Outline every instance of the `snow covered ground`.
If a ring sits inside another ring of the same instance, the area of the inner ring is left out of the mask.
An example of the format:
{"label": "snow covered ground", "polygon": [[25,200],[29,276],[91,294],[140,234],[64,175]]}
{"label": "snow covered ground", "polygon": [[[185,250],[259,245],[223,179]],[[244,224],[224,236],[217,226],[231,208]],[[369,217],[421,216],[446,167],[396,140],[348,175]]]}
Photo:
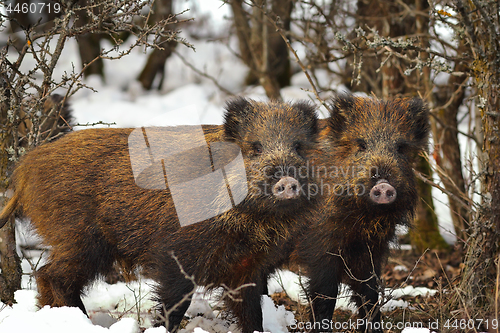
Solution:
{"label": "snow covered ground", "polygon": [[[22,290],[17,291],[15,295],[17,303],[11,307],[5,305],[0,308],[0,332],[35,333],[138,333],[140,327],[146,328],[145,333],[166,333],[165,327],[152,328],[152,315],[156,304],[150,300],[152,293],[151,289],[155,282],[150,280],[142,280],[126,283],[107,284],[101,280],[89,288],[83,301],[90,318],[86,317],[78,308],[65,307],[57,308],[44,307],[39,309],[36,304],[36,291],[25,275]],[[217,292],[206,294],[199,288],[186,315],[192,319],[181,332],[208,332],[213,333],[238,332],[236,326],[229,321],[220,317],[216,309],[218,304]],[[265,331],[276,333],[288,332],[287,326],[297,325],[292,312],[285,310],[284,305],[276,306],[269,296],[263,296],[262,301]],[[299,286],[299,276],[287,270],[277,272],[269,281],[269,294],[284,291],[293,299],[306,304]],[[391,311],[397,307],[408,308],[408,302],[397,299],[404,296],[431,295],[436,292],[425,288],[407,287],[386,292],[396,299],[388,301],[383,307],[381,311]],[[355,311],[354,307],[347,302],[348,295],[345,291],[339,295],[338,308]],[[424,333],[429,331],[421,330],[412,332]],[[302,276],[302,282],[306,281]]]}
{"label": "snow covered ground", "polygon": [[[77,123],[83,124],[100,122],[115,123],[114,127],[136,127],[149,125],[152,119],[160,118],[167,121],[161,125],[199,124],[221,124],[223,104],[229,97],[219,91],[210,80],[200,77],[182,63],[181,59],[174,55],[167,62],[167,79],[162,92],[144,92],[135,80],[147,59],[142,50],[135,50],[132,54],[118,61],[105,61],[105,82],[95,77],[87,78],[86,83],[98,91],[82,90],[72,97],[71,103]],[[100,280],[90,287],[84,300],[90,319],[77,308],[51,308],[46,306],[39,310],[36,304],[36,285],[31,276],[32,265],[42,266],[43,262],[37,263],[41,253],[32,252],[31,262],[23,259],[23,289],[16,292],[16,303],[11,307],[6,305],[0,306],[0,332],[75,333],[109,332],[132,333],[139,332],[139,327],[146,327],[146,333],[165,333],[165,328],[151,328],[152,309],[156,306],[150,299],[152,281],[141,280],[127,284],[121,283],[110,285]],[[267,100],[261,87],[243,87],[246,68],[224,45],[203,40],[191,41],[196,49],[196,53],[180,45],[176,50],[198,68],[204,70],[218,79],[220,84],[233,93],[260,100]],[[188,311],[192,319],[186,328],[185,332],[219,332],[236,331],[236,327],[214,310],[217,301],[214,295],[204,295],[201,291],[196,297]],[[281,306],[277,307],[268,296],[263,296],[264,330],[272,332],[287,332],[287,327],[294,324],[293,314]],[[279,292],[284,289],[292,299],[301,300],[301,293],[297,275],[288,271],[280,271],[279,276],[269,281],[269,292]],[[223,30],[227,21],[220,19],[229,12],[226,6],[220,6],[221,1],[212,1],[211,6],[205,1],[199,1],[198,14],[219,18],[211,23],[211,28]],[[310,87],[302,72],[292,77],[292,86],[283,89],[282,94],[286,100],[309,99],[311,94],[303,90]],[[76,43],[70,40],[65,49],[55,76],[56,78],[71,69],[72,64],[80,66]],[[407,307],[408,303],[400,299],[404,295],[426,294],[434,291],[408,287],[392,292],[393,299],[384,306],[385,311],[396,307]],[[36,236],[25,227],[19,225],[18,232],[19,245],[36,242]],[[445,206],[440,204],[437,208],[441,221],[450,218]],[[339,307],[353,310],[346,298],[341,296],[338,303]],[[198,113],[197,117],[185,112],[185,106],[194,106]],[[405,329],[405,333],[424,333],[430,330]],[[440,201],[447,202],[443,195],[435,192]],[[326,117],[326,111],[322,109],[319,116]],[[452,229],[449,224],[443,224],[444,229]],[[77,130],[86,128],[77,126]]]}

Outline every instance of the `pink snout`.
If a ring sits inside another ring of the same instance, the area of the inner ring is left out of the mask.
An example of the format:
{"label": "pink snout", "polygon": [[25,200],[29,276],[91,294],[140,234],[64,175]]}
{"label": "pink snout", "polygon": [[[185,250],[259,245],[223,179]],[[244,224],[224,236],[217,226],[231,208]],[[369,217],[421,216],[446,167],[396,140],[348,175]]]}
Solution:
{"label": "pink snout", "polygon": [[276,198],[281,199],[291,199],[299,197],[300,193],[300,186],[298,181],[294,177],[285,176],[280,179],[272,188],[272,192]]}
{"label": "pink snout", "polygon": [[393,186],[389,184],[387,180],[381,178],[376,184],[370,191],[369,198],[370,196],[371,201],[377,204],[389,204],[395,201],[397,195],[397,191]]}

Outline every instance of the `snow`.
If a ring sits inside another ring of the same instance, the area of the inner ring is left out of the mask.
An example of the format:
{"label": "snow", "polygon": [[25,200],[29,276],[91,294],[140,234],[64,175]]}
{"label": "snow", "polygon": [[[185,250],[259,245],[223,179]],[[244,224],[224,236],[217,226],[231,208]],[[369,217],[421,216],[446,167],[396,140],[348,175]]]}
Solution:
{"label": "snow", "polygon": [[[152,125],[211,124],[222,124],[223,105],[230,96],[220,92],[213,82],[198,75],[184,64],[181,57],[217,79],[219,84],[231,92],[259,100],[267,100],[263,87],[247,87],[243,85],[247,69],[225,45],[205,40],[191,40],[184,31],[183,35],[194,45],[196,52],[179,44],[176,54],[167,61],[166,78],[162,91],[143,91],[139,83],[135,81],[146,60],[143,50],[138,49],[119,61],[105,61],[105,80],[92,76],[85,79],[85,83],[96,90],[82,89],[71,98],[72,109],[77,122],[81,124],[106,123],[115,125],[99,125],[95,127],[136,127]],[[83,301],[89,314],[89,318],[78,309],[69,307],[51,308],[47,306],[39,309],[36,304],[36,284],[30,275],[26,274],[23,278],[23,289],[16,292],[15,297],[17,304],[0,306],[0,332],[75,333],[109,332],[132,333],[139,332],[139,327],[146,327],[146,333],[166,333],[165,327],[151,327],[156,303],[150,300],[155,282],[147,279],[125,283],[120,282],[113,285],[98,281],[89,287]],[[217,291],[209,294],[200,289],[195,294],[186,315],[191,318],[183,332],[237,332],[236,326],[217,311]],[[308,304],[301,287],[308,279],[287,270],[279,270],[269,279],[269,293],[285,291],[291,299],[303,304]],[[294,315],[282,306],[276,306],[268,295],[262,297],[264,329],[271,332],[287,332],[286,326],[294,324]],[[203,24],[215,33],[226,30],[228,22],[222,18],[229,15],[228,5],[221,6],[219,0],[199,1],[195,13],[210,18]],[[284,100],[314,99],[309,83],[302,72],[292,76],[292,86],[282,89]],[[408,286],[400,290],[386,290],[392,299],[385,304],[382,310],[389,311],[397,307],[407,307],[408,303],[399,297],[432,294],[432,290]],[[55,74],[56,78],[80,66],[76,41],[69,40]],[[42,251],[26,251],[33,257],[31,263],[24,259],[22,265],[24,273],[32,273],[32,265],[44,265]],[[38,242],[36,235],[29,232],[29,227],[18,225],[18,244],[32,244]],[[349,288],[343,285],[337,303],[338,308],[355,312],[356,308],[349,301]],[[346,89],[323,71],[319,70],[315,73],[322,86],[336,87],[341,91]],[[407,328],[403,333],[424,333],[430,330]],[[446,206],[438,206],[440,217],[448,214]],[[322,119],[328,115],[323,106],[319,112]],[[33,64],[28,57],[22,65],[28,67]],[[175,2],[180,5],[189,7],[190,2]],[[86,126],[77,126],[76,130],[86,129]],[[231,48],[236,48],[235,42],[230,41]],[[452,229],[449,224],[442,228]]]}
{"label": "snow", "polygon": [[294,301],[298,302],[302,304],[308,304],[308,302],[304,294],[303,294],[301,285],[307,284],[308,278],[304,276],[300,276],[290,271],[286,270],[278,270],[273,274],[271,275],[268,281],[268,290],[269,294],[279,293],[285,291],[288,296]]}
{"label": "snow", "polygon": [[19,333],[38,332],[48,332],[61,333],[65,332],[78,333],[103,333],[107,332],[120,333],[135,333],[139,331],[139,326],[136,320],[132,318],[124,318],[107,328],[98,325],[94,325],[88,317],[82,313],[81,309],[70,307],[63,307],[53,308],[46,306],[37,311],[34,299],[36,292],[29,290],[18,290],[15,295],[17,302],[13,307],[5,307],[0,312],[0,331],[5,332],[15,332]]}
{"label": "snow", "polygon": [[283,305],[276,307],[272,299],[268,296],[262,296],[262,310],[265,315],[264,317],[263,324],[264,331],[268,332],[279,333],[283,333],[288,332],[286,326],[292,325],[295,321],[293,313],[289,311],[287,311]]}
{"label": "snow", "polygon": [[438,291],[423,287],[414,287],[410,285],[403,288],[396,289],[392,290],[392,289],[388,291],[393,298],[400,298],[406,296],[414,296],[412,297],[421,296],[432,296]]}
{"label": "snow", "polygon": [[[147,279],[126,283],[120,282],[111,285],[101,281],[96,282],[82,299],[90,318],[82,313],[80,309],[68,307],[52,308],[48,306],[38,309],[36,302],[36,290],[21,289],[15,293],[16,304],[11,307],[4,305],[0,310],[0,332],[30,333],[34,331],[41,333],[115,332],[134,333],[139,332],[139,327],[146,327],[146,333],[166,333],[165,327],[152,328],[152,321],[156,303],[150,300],[155,282]],[[193,296],[193,300],[185,315],[191,319],[181,333],[192,332],[208,332],[221,333],[230,331],[237,332],[236,324],[221,318],[219,312],[214,310],[220,303],[217,298],[218,290],[208,294],[200,287]],[[266,332],[288,332],[287,327],[295,323],[294,314],[281,305],[277,307],[270,297],[266,295],[262,297],[263,325]],[[307,304],[300,285],[307,283],[307,279],[287,270],[278,270],[269,280],[268,287],[270,294],[284,291],[294,300]],[[408,301],[397,299],[404,296],[433,295],[436,291],[425,288],[416,288],[409,286],[402,289],[386,290],[386,294],[392,298],[383,305],[382,311],[392,311],[396,308],[408,308]],[[337,308],[356,312],[356,307],[348,301],[350,293],[348,287],[343,285],[337,303]],[[138,323],[138,312],[140,319]]]}
{"label": "snow", "polygon": [[406,266],[402,265],[398,265],[394,267],[394,270],[397,271],[402,271],[407,272],[408,270],[408,268]]}

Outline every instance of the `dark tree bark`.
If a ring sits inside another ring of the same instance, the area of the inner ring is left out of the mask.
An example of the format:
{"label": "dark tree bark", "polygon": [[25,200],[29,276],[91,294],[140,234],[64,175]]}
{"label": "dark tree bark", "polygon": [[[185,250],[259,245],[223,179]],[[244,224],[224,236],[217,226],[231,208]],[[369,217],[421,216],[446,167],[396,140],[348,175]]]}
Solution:
{"label": "dark tree bark", "polygon": [[[0,300],[5,303],[10,304],[14,303],[14,292],[21,288],[21,280],[22,272],[20,259],[16,251],[15,232],[14,217],[2,228],[0,228]],[[11,146],[14,140],[11,130],[2,128],[0,132],[0,192],[6,194],[9,182],[9,176],[14,163],[8,159],[7,148]],[[7,118],[10,103],[11,95],[4,80],[0,79],[0,95],[1,99],[0,106],[0,118],[4,123]],[[4,196],[0,196],[0,209],[2,209],[7,198]]]}
{"label": "dark tree bark", "polygon": [[[0,267],[1,271],[0,278],[0,300],[5,303],[10,304],[14,303],[14,292],[21,288],[21,280],[22,272],[20,259],[16,252],[15,231],[14,217],[12,217],[0,231]],[[11,131],[5,130],[0,135],[0,192],[6,193],[9,182],[9,177],[13,164],[9,159],[7,148],[11,146],[13,141]],[[7,119],[10,101],[10,95],[8,90],[4,85],[0,85],[0,92],[4,100],[0,103],[0,116],[2,120]],[[1,210],[8,199],[4,196],[0,196],[0,208]]]}
{"label": "dark tree bark", "polygon": [[[280,87],[290,86],[291,72],[289,55],[289,51],[286,43],[281,36],[276,30],[274,26],[270,26],[268,36],[269,42],[269,67],[271,71],[276,77]],[[294,1],[290,0],[276,0],[272,2],[272,13],[280,20],[282,29],[286,32],[290,31],[291,17],[294,4]]]}
{"label": "dark tree bark", "polygon": [[[35,23],[30,20],[30,16],[24,13],[17,11],[12,11],[8,14],[14,19],[10,21],[10,27],[12,32],[16,32],[25,29],[29,27]],[[23,6],[21,5],[25,4],[29,5],[30,1],[31,0],[16,0],[12,2],[11,3],[13,9],[16,5]]]}
{"label": "dark tree bark", "polygon": [[461,284],[457,287],[461,292],[451,304],[451,308],[459,308],[471,318],[489,317],[494,318],[498,317],[498,293],[500,274],[500,247],[499,242],[500,232],[500,98],[498,94],[500,83],[500,23],[498,19],[498,6],[497,2],[470,1],[456,0],[455,4],[458,14],[460,28],[464,31],[466,43],[469,49],[466,54],[472,58],[467,68],[473,79],[472,83],[477,92],[477,106],[481,115],[483,136],[484,140],[480,160],[482,173],[481,206],[474,222],[469,229],[469,237],[465,247],[466,252]]}
{"label": "dark tree bark", "polygon": [[[88,65],[84,72],[85,76],[96,74],[104,78],[104,66],[103,61],[100,57],[101,53],[101,49],[100,42],[101,38],[100,34],[92,33],[89,33],[77,36],[78,47],[83,68]],[[78,27],[82,27],[90,23],[91,19],[86,9],[76,11],[78,18],[75,24]],[[82,8],[90,5],[92,3],[88,0],[79,0],[79,4]],[[98,7],[93,7],[93,11],[95,15],[99,15]]]}
{"label": "dark tree bark", "polygon": [[[420,205],[417,209],[417,220],[415,224],[417,229],[410,233],[411,243],[417,250],[421,252],[427,248],[436,249],[445,249],[449,247],[439,232],[439,226],[437,217],[434,211],[434,207],[432,195],[432,186],[429,184],[425,184],[419,179],[417,182],[421,199]],[[416,11],[422,14],[416,15],[415,22],[415,32],[421,36],[420,45],[422,49],[426,49],[430,47],[428,35],[429,35],[429,4],[427,0],[415,0],[415,7]],[[433,84],[431,81],[431,73],[430,68],[426,66],[422,70],[422,74],[417,77],[417,86],[426,98],[431,109],[435,106],[434,94],[432,94]],[[416,169],[430,179],[433,174],[427,159],[420,157]],[[429,54],[426,52],[420,52],[419,57],[424,61],[429,61]]]}
{"label": "dark tree bark", "polygon": [[[154,49],[150,55],[145,66],[137,79],[142,85],[144,89],[151,90],[156,78],[159,78],[157,88],[159,91],[162,87],[165,76],[165,63],[170,56],[177,45],[177,41],[168,41],[163,37],[162,44],[162,49]],[[172,15],[172,0],[158,0],[154,2],[153,9],[154,13],[151,17],[152,22],[166,18]]]}
{"label": "dark tree bark", "polygon": [[[460,149],[458,138],[458,111],[463,102],[465,91],[465,84],[469,77],[456,76],[450,75],[447,84],[439,87],[437,93],[435,94],[437,107],[435,109],[434,116],[431,120],[433,136],[436,144],[435,153],[437,165],[444,171],[445,175],[440,174],[440,178],[445,188],[450,194],[448,196],[451,215],[457,238],[460,242],[465,243],[468,237],[466,231],[469,225],[470,215],[470,207],[465,206],[467,200],[460,199],[466,194],[466,188],[462,168]],[[465,72],[467,65],[462,62],[455,64],[454,72]],[[460,52],[464,52],[467,50],[462,40],[459,47]]]}
{"label": "dark tree bark", "polygon": [[[417,207],[416,218],[413,229],[410,233],[410,238],[412,246],[420,253],[421,253],[427,249],[444,249],[449,247],[439,232],[438,220],[433,208],[432,187],[418,178],[417,182],[418,190],[420,197],[420,201]],[[420,156],[417,163],[416,169],[420,172],[428,177],[433,173],[428,162],[425,158]]]}
{"label": "dark tree bark", "polygon": [[268,97],[272,99],[281,99],[280,88],[289,85],[291,76],[288,46],[274,25],[270,20],[276,20],[285,35],[290,29],[291,15],[295,0],[272,0],[270,6],[263,0],[252,1],[251,13],[244,9],[244,0],[232,0],[230,4],[233,12],[233,20],[238,38],[241,58],[250,70],[246,80],[247,84],[254,84],[258,83],[263,86]]}
{"label": "dark tree bark", "polygon": [[15,232],[15,224],[14,217],[11,218],[4,227],[0,229],[0,239],[2,240],[0,243],[0,268],[2,272],[0,275],[0,300],[7,304],[11,304],[15,303],[14,294],[15,291],[21,289],[21,275],[22,277],[21,261],[16,251]]}

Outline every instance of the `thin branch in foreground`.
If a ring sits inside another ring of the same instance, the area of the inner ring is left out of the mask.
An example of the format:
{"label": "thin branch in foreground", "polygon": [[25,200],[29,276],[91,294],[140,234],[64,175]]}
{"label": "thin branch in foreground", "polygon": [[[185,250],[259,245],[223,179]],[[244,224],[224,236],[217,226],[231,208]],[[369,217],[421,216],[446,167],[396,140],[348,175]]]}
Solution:
{"label": "thin branch in foreground", "polygon": [[74,125],[72,126],[74,127],[78,127],[76,126],[83,127],[90,127],[98,125],[107,125],[108,127],[117,124],[114,122],[110,123],[102,122],[104,121],[99,121],[97,122],[91,123],[87,122],[86,124],[82,124],[78,123]]}

